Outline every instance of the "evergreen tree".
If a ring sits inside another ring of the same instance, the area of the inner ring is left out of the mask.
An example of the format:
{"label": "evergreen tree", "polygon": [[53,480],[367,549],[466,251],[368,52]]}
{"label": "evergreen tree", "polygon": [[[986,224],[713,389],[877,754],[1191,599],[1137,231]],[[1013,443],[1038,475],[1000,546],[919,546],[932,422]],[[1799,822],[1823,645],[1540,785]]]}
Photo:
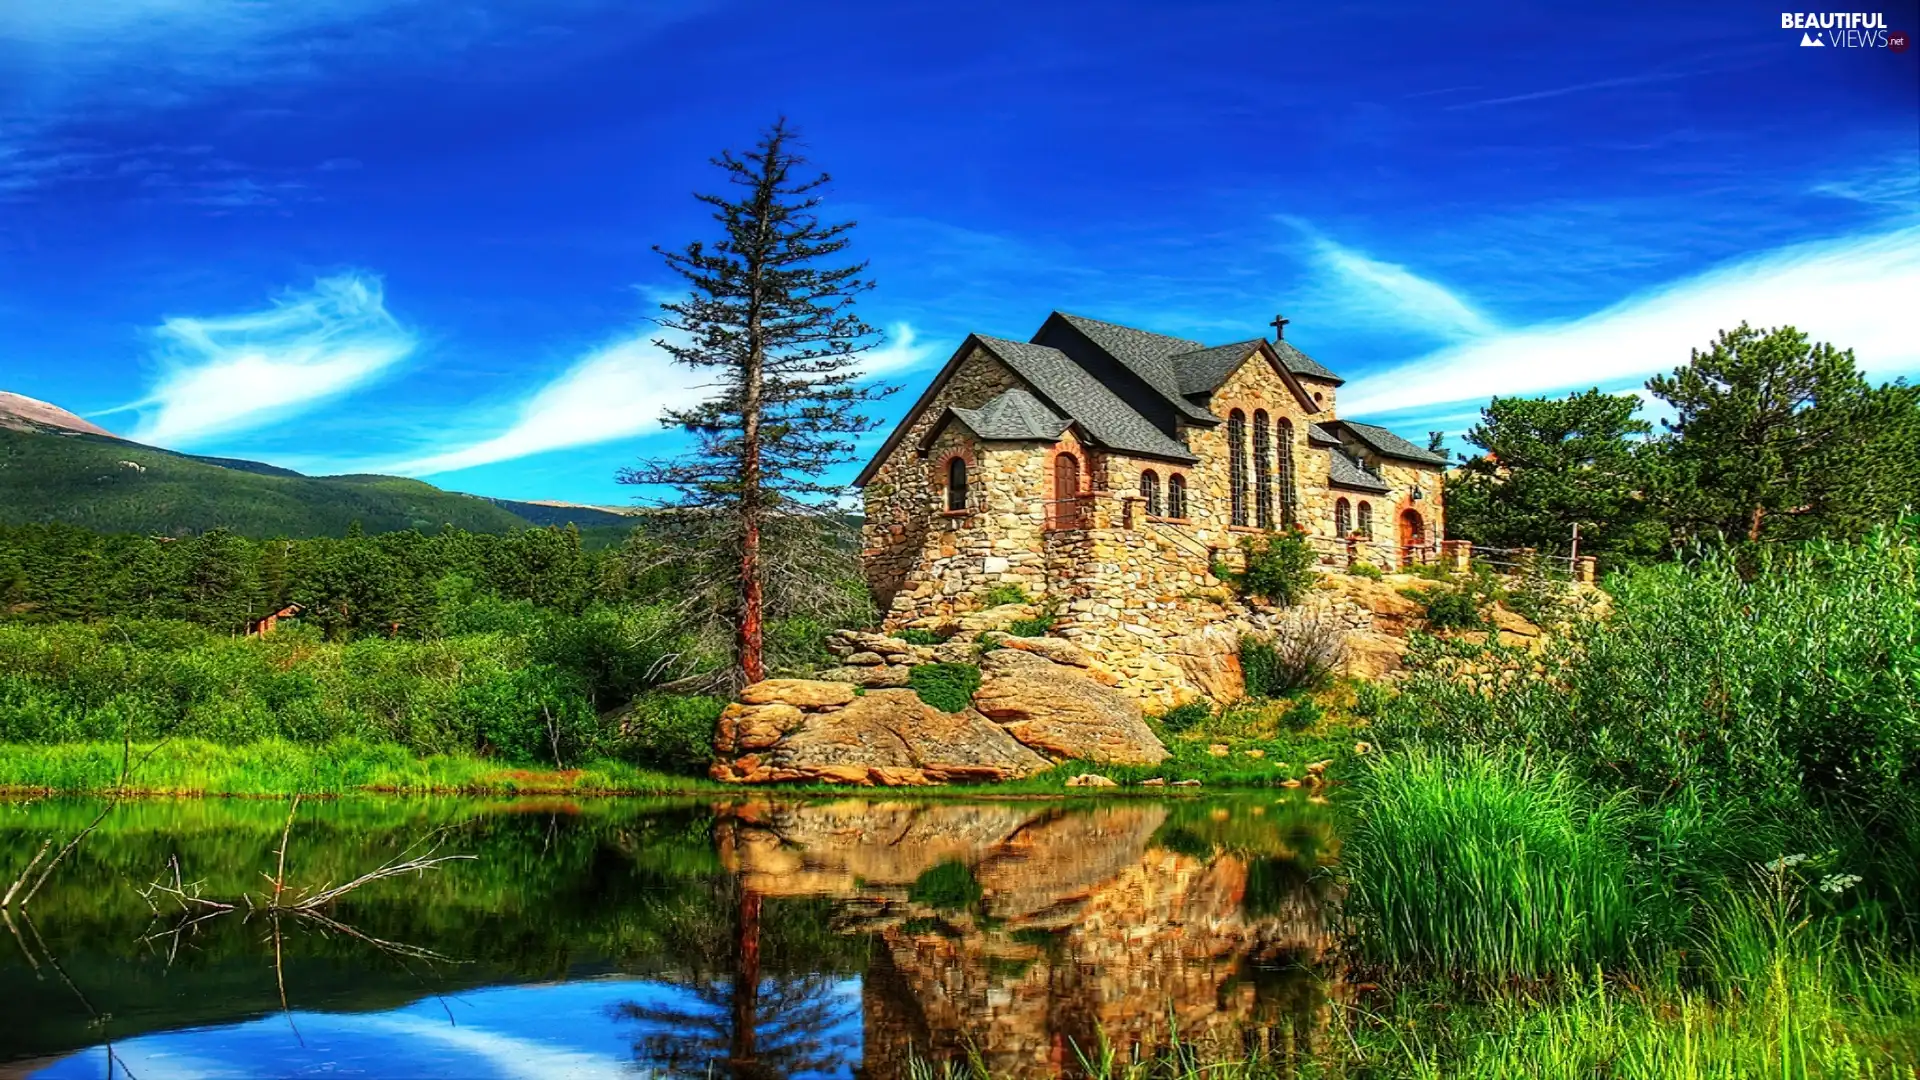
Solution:
{"label": "evergreen tree", "polygon": [[1663,530],[1649,519],[1639,492],[1641,480],[1640,446],[1651,425],[1634,417],[1640,403],[1634,396],[1604,394],[1595,389],[1556,400],[1544,398],[1494,398],[1482,411],[1481,419],[1464,437],[1482,452],[1468,458],[1446,481],[1447,526],[1450,534],[1489,547],[1530,547],[1546,552],[1568,554],[1575,525],[1581,530],[1580,551],[1603,555],[1638,556],[1656,554],[1663,545]]}
{"label": "evergreen tree", "polygon": [[1920,501],[1920,390],[1897,381],[1874,389],[1858,371],[1852,351],[1817,343],[1790,326],[1763,332],[1744,325],[1721,334],[1706,351],[1693,351],[1691,363],[1649,380],[1647,387],[1677,413],[1660,445],[1651,488],[1664,515],[1679,535],[1783,539],[1861,532]]}
{"label": "evergreen tree", "polygon": [[770,601],[777,612],[782,597],[769,595],[769,580],[789,594],[835,576],[808,572],[821,558],[850,558],[850,546],[823,541],[832,500],[845,490],[820,478],[854,456],[853,436],[876,426],[859,408],[887,391],[859,383],[858,354],[876,345],[878,334],[854,312],[855,296],[871,287],[863,263],[826,265],[847,248],[853,223],[823,224],[816,214],[827,175],[807,176],[792,132],[782,119],[765,132],[754,149],[739,155],[727,151],[714,161],[735,190],[732,197],[703,193],[697,199],[713,208],[722,236],[710,245],[699,240],[679,251],[657,250],[688,285],[688,297],[663,304],[662,325],[680,336],[655,342],[682,364],[712,378],[715,394],[697,407],[667,412],[665,422],[694,436],[694,448],[679,458],[649,461],[621,472],[621,482],[668,487],[677,492],[675,523],[686,535],[678,553],[705,559],[705,587],[689,590],[689,607],[719,600],[730,624],[735,678],[750,682],[764,678],[763,637]]}

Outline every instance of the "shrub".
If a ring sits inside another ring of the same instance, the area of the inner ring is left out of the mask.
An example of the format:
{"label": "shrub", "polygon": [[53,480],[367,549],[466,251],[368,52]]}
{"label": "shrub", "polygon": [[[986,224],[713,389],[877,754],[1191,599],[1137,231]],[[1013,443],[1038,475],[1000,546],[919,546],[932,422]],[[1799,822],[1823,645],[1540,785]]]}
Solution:
{"label": "shrub", "polygon": [[1203,699],[1192,701],[1172,708],[1158,716],[1157,721],[1163,729],[1171,733],[1183,732],[1212,718],[1213,710],[1210,702]]}
{"label": "shrub", "polygon": [[1480,629],[1484,624],[1484,618],[1473,594],[1455,586],[1423,589],[1404,589],[1403,594],[1420,605],[1427,626],[1431,629]]}
{"label": "shrub", "polygon": [[1322,612],[1302,612],[1271,635],[1241,637],[1238,648],[1246,695],[1253,698],[1271,698],[1325,687],[1345,658],[1345,630]]}
{"label": "shrub", "polygon": [[1325,711],[1313,700],[1300,700],[1293,704],[1284,715],[1284,721],[1292,731],[1299,732],[1312,728],[1325,719]]}
{"label": "shrub", "polygon": [[638,764],[668,772],[701,774],[712,760],[712,738],[718,718],[726,703],[714,697],[662,695],[649,696],[636,701],[629,715],[624,735],[628,741],[625,754]]}
{"label": "shrub", "polygon": [[1379,582],[1383,577],[1383,573],[1380,568],[1366,561],[1356,561],[1348,568],[1347,573],[1352,576],[1360,577]]}
{"label": "shrub", "polygon": [[982,601],[985,606],[992,607],[1014,604],[1023,604],[1032,602],[1029,594],[1019,584],[1000,584],[989,589],[982,595]]}
{"label": "shrub", "polygon": [[1288,532],[1256,543],[1250,539],[1242,539],[1241,548],[1245,554],[1246,570],[1229,578],[1243,594],[1284,606],[1292,606],[1305,597],[1313,585],[1318,556],[1304,536],[1297,532]]}
{"label": "shrub", "polygon": [[894,632],[891,636],[909,645],[924,646],[937,646],[945,643],[948,638],[935,631],[919,628],[908,628]]}
{"label": "shrub", "polygon": [[909,675],[909,685],[925,703],[944,712],[951,713],[963,711],[970,706],[973,694],[981,684],[980,668],[976,665],[955,663],[933,663],[913,666]]}
{"label": "shrub", "polygon": [[1043,637],[1053,628],[1057,620],[1057,613],[1048,611],[1033,617],[1011,621],[1006,631],[1013,637]]}

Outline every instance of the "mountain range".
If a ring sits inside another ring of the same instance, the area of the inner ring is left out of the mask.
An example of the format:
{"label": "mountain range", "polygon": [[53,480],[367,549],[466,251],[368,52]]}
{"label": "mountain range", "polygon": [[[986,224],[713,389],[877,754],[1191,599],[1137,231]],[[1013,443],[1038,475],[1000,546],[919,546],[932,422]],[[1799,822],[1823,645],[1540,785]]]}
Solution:
{"label": "mountain range", "polygon": [[629,512],[554,502],[504,500],[447,491],[420,480],[380,475],[311,476],[263,462],[188,454],[126,440],[57,405],[0,390],[0,524],[63,522],[101,531],[183,536],[222,527],[247,536],[296,538],[343,535],[355,521],[368,533],[407,530],[435,531],[448,524],[473,532],[503,532],[533,526],[574,524],[582,529],[626,531],[636,523]]}

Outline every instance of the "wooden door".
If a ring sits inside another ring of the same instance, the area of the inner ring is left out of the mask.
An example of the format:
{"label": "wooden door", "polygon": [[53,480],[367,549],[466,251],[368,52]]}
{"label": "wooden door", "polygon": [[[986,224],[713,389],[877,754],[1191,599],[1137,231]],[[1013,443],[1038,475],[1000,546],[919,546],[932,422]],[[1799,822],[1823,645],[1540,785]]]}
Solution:
{"label": "wooden door", "polygon": [[1420,515],[1415,510],[1407,509],[1400,514],[1400,539],[1402,566],[1411,565],[1422,558],[1425,546],[1424,525]]}
{"label": "wooden door", "polygon": [[1053,497],[1050,503],[1051,516],[1050,527],[1060,529],[1081,528],[1079,493],[1079,462],[1073,454],[1062,453],[1056,456],[1054,464]]}

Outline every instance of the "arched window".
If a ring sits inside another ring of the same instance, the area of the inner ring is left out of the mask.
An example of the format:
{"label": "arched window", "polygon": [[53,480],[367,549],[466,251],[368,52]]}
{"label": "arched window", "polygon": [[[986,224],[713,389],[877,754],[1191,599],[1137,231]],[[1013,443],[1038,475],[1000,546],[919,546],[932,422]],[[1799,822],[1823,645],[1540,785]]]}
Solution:
{"label": "arched window", "polygon": [[1156,472],[1152,470],[1144,470],[1140,478],[1140,493],[1145,503],[1145,511],[1147,515],[1157,517],[1163,515],[1160,481]]}
{"label": "arched window", "polygon": [[964,458],[956,456],[948,460],[946,491],[946,509],[951,512],[965,511],[968,506],[968,468]]}
{"label": "arched window", "polygon": [[1349,537],[1353,530],[1352,523],[1352,508],[1347,498],[1341,497],[1336,501],[1335,510],[1335,530],[1336,536],[1343,539]]}
{"label": "arched window", "polygon": [[1254,490],[1255,520],[1261,529],[1273,528],[1272,499],[1273,495],[1272,476],[1272,451],[1269,418],[1265,410],[1257,410],[1254,415],[1253,432]]}
{"label": "arched window", "polygon": [[1054,458],[1054,492],[1050,505],[1052,509],[1051,527],[1059,529],[1081,528],[1079,497],[1079,462],[1073,454],[1061,453]]}
{"label": "arched window", "polygon": [[1279,493],[1281,504],[1281,521],[1283,525],[1290,526],[1296,523],[1298,518],[1298,496],[1294,455],[1294,430],[1291,421],[1283,417],[1278,423]]}
{"label": "arched window", "polygon": [[1235,409],[1230,415],[1227,427],[1227,437],[1229,446],[1230,494],[1230,523],[1235,526],[1246,526],[1249,520],[1248,513],[1247,436],[1245,415],[1240,411]]}
{"label": "arched window", "polygon": [[1360,501],[1358,505],[1358,529],[1364,539],[1373,540],[1372,519],[1372,509],[1370,503],[1366,501]]}
{"label": "arched window", "polygon": [[1177,519],[1186,519],[1188,515],[1186,492],[1186,482],[1183,474],[1176,473],[1169,476],[1167,491],[1167,516]]}

